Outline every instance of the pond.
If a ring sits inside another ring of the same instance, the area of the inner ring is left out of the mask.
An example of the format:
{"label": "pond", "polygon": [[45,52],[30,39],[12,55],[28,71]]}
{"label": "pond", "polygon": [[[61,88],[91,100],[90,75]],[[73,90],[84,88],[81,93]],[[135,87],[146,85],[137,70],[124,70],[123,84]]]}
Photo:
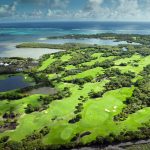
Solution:
{"label": "pond", "polygon": [[11,90],[20,89],[18,88],[23,88],[33,85],[34,83],[24,81],[24,77],[22,76],[11,76],[5,79],[0,80],[0,92],[5,92]]}

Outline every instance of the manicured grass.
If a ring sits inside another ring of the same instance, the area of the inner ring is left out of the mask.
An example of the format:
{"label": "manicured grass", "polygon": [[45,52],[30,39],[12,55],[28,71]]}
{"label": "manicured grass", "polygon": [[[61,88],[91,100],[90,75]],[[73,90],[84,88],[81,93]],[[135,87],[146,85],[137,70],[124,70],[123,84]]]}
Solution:
{"label": "manicured grass", "polygon": [[50,58],[49,58],[43,62],[41,67],[38,68],[38,71],[42,71],[46,69],[49,65],[53,63],[55,60],[51,54]]}
{"label": "manicured grass", "polygon": [[131,71],[136,73],[136,75],[140,73],[143,69],[145,67],[149,64],[150,64],[150,56],[146,56],[148,57],[141,57],[140,61],[136,64],[138,64],[138,66],[133,66],[129,64],[130,65],[124,66],[115,66],[112,68],[117,68],[123,72],[126,72]]}
{"label": "manicured grass", "polygon": [[149,115],[150,111],[150,108],[148,107],[146,108],[144,108],[138,111],[137,112],[130,115],[129,116],[126,120],[120,123],[120,125],[122,128],[126,128],[128,130],[133,131],[139,129],[137,128],[141,126],[141,124],[142,124],[149,121],[150,117]]}
{"label": "manicured grass", "polygon": [[8,135],[10,136],[10,138],[16,141],[20,141],[21,139],[25,138],[25,136],[33,133],[35,129],[36,130],[40,130],[42,127],[46,126],[44,125],[50,122],[49,115],[43,112],[39,113],[41,112],[35,112],[31,114],[22,114],[22,117],[21,115],[18,121],[19,124],[15,130],[11,131],[7,131],[1,134],[0,137]]}
{"label": "manicured grass", "polygon": [[[7,135],[8,135],[13,139],[17,141],[20,140],[26,136],[24,135],[28,135],[30,133],[28,132],[29,130],[31,134],[36,128],[33,128],[36,126],[40,128],[40,121],[38,125],[36,125],[36,120],[38,120],[37,116],[39,115],[40,117],[40,113],[25,114],[25,108],[26,108],[28,104],[32,104],[34,106],[38,105],[39,103],[37,99],[38,99],[40,95],[36,94],[19,100],[8,101],[6,100],[0,101],[0,113],[1,115],[5,113],[6,112],[12,111],[16,113],[19,113],[20,115],[18,119],[19,127],[18,125],[17,129],[12,131],[13,130],[7,131],[5,132],[0,134],[0,137]],[[42,120],[41,123],[42,124],[43,124]],[[44,117],[43,120],[44,122]],[[42,118],[42,115],[41,116]]]}
{"label": "manicured grass", "polygon": [[76,67],[72,65],[68,65],[64,68],[67,70],[76,69]]}
{"label": "manicured grass", "polygon": [[[122,131],[126,129],[127,130],[137,130],[137,126],[138,127],[142,126],[142,123],[147,122],[149,119],[150,108],[146,108],[131,115],[124,121],[118,124],[116,124],[113,120],[113,116],[117,114],[121,111],[124,106],[123,101],[128,97],[132,95],[132,90],[133,92],[134,87],[130,88],[123,88],[116,90],[108,92],[101,98],[94,100],[92,99],[88,101],[84,104],[84,108],[82,112],[82,119],[78,122],[75,124],[68,124],[67,120],[73,116],[73,114],[68,112],[68,114],[64,117],[65,114],[61,115],[64,120],[58,120],[59,124],[58,125],[57,120],[53,125],[53,129],[52,127],[51,133],[44,137],[43,141],[45,144],[49,144],[56,143],[54,144],[63,143],[68,143],[73,136],[77,133],[82,133],[88,131],[92,132],[91,133],[91,134],[82,138],[81,140],[84,144],[90,142],[98,136],[105,136],[112,132],[116,134],[118,134]],[[105,109],[111,110],[109,111],[111,112],[106,112]],[[63,106],[60,110],[64,110]],[[67,103],[66,105],[71,106],[71,105]],[[117,106],[115,110],[114,106]],[[132,124],[133,120],[135,120],[134,123],[133,122]]]}
{"label": "manicured grass", "polygon": [[40,102],[37,101],[37,98],[40,96],[38,95],[31,95],[31,96],[23,98],[24,99],[10,101],[6,100],[4,100],[0,101],[0,114],[4,114],[4,113],[9,111],[10,110],[14,111],[13,110],[17,113],[24,113],[24,109],[27,105],[28,104],[36,105]]}
{"label": "manicured grass", "polygon": [[[110,60],[116,57],[112,56],[106,57],[101,57],[101,55],[99,55],[96,59],[92,60],[89,62],[82,63],[82,65],[92,66],[93,65],[97,62],[101,62],[106,60]],[[97,57],[97,53],[95,53],[96,55]]]}
{"label": "manicured grass", "polygon": [[136,82],[138,80],[144,78],[142,76],[138,75],[136,77],[132,79],[132,82]]}
{"label": "manicured grass", "polygon": [[137,60],[140,60],[141,58],[141,56],[137,54],[134,55],[130,58],[124,58],[114,61],[116,66],[117,65],[118,65],[122,63],[131,63]]}
{"label": "manicured grass", "polygon": [[58,76],[54,73],[55,74],[49,74],[47,75],[49,79],[52,79],[57,77]]}
{"label": "manicured grass", "polygon": [[68,55],[64,55],[60,58],[63,62],[68,61],[69,61],[69,59],[73,58],[69,55],[71,54],[66,54]]}
{"label": "manicured grass", "polygon": [[93,56],[92,57],[100,58],[103,53],[95,53],[91,55]]}
{"label": "manicured grass", "polygon": [[71,80],[77,78],[83,78],[89,76],[96,77],[97,74],[102,74],[103,72],[103,68],[99,67],[96,68],[87,70],[88,71],[84,71],[81,73],[79,73],[75,75],[70,76],[63,78],[66,80]]}
{"label": "manicured grass", "polygon": [[[60,116],[64,118],[64,120],[59,120],[59,123],[55,122],[51,131],[43,140],[44,144],[53,143],[57,144],[60,143],[64,143],[69,142],[72,137],[77,133],[81,133],[86,131],[90,131],[92,134],[82,139],[83,142],[88,142],[94,139],[96,136],[101,135],[103,136],[109,134],[112,130],[113,129],[117,130],[117,128],[120,132],[120,130],[113,121],[112,119],[115,114],[119,113],[124,105],[123,102],[126,98],[127,97],[131,95],[134,88],[123,88],[121,89],[120,89],[108,92],[101,98],[88,100],[85,104],[84,102],[84,108],[81,114],[82,114],[82,119],[78,122],[74,124],[68,124],[68,122],[67,122],[70,117],[70,119],[75,115],[71,112],[69,112],[66,115],[64,114]],[[74,110],[73,104],[74,102],[74,106],[81,101],[77,100],[76,101],[77,96],[76,92],[71,96],[70,100],[66,100],[66,105],[59,110],[57,108],[58,114],[63,110],[68,111],[68,108],[71,111],[71,107],[73,107],[72,109]],[[85,89],[84,89],[79,92],[78,91],[78,96],[81,95],[85,94]],[[114,108],[114,106],[117,106],[116,112],[113,112]],[[105,109],[109,109],[110,113],[106,112]],[[65,103],[61,101],[57,106],[61,103]],[[83,88],[87,88],[88,85],[87,85]],[[95,87],[97,87],[93,85],[93,89]],[[89,91],[92,89],[92,88],[87,91]],[[69,133],[66,131],[70,131]]]}

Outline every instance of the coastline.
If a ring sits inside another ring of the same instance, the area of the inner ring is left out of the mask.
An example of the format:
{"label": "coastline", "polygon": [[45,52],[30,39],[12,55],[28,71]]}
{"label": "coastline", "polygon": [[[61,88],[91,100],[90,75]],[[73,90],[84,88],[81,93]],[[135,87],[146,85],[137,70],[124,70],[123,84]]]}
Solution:
{"label": "coastline", "polygon": [[17,45],[22,43],[1,43],[0,46],[3,45],[5,47],[5,51],[4,49],[0,54],[0,57],[19,57],[28,58],[28,57],[32,58],[37,59],[41,56],[45,54],[58,53],[56,52],[63,51],[63,50],[56,49],[40,48],[16,48],[16,44]]}

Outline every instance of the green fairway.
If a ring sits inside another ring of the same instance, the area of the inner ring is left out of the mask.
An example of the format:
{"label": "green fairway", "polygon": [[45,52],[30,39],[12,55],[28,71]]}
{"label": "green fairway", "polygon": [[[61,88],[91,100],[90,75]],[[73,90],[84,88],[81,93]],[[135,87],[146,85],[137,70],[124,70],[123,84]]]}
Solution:
{"label": "green fairway", "polygon": [[24,108],[28,105],[26,104],[31,104],[35,105],[38,104],[37,97],[38,99],[39,95],[34,95],[27,97],[20,100],[7,101],[7,100],[0,101],[0,113],[2,114],[10,110],[10,108],[13,112],[13,110],[17,113],[22,113],[24,112]]}
{"label": "green fairway", "polygon": [[141,60],[141,56],[139,55],[134,55],[130,58],[123,58],[115,61],[115,65],[118,65],[122,63],[131,63],[137,60],[138,61],[139,60],[140,61]]}
{"label": "green fairway", "polygon": [[[101,62],[107,60],[111,60],[116,57],[112,56],[106,57],[101,57],[101,55],[99,56],[95,59],[89,62],[82,63],[82,65],[86,65],[89,66],[93,65],[97,62]],[[96,55],[92,54],[95,56],[97,56],[97,53],[94,54]]]}
{"label": "green fairway", "polygon": [[51,54],[51,57],[43,62],[42,64],[43,65],[39,67],[38,70],[38,71],[42,71],[46,69],[49,65],[53,63],[55,60]]}
{"label": "green fairway", "polygon": [[76,75],[69,76],[63,79],[67,80],[71,80],[77,78],[83,78],[89,76],[96,77],[97,74],[103,74],[103,68],[99,67],[92,69],[82,72],[83,73],[79,73]]}
{"label": "green fairway", "polygon": [[[131,59],[132,62],[133,58],[138,58],[139,60],[138,64],[137,62],[138,66],[134,66],[130,64],[129,64],[126,66],[115,66],[112,68],[117,68],[123,72],[126,72],[131,71],[136,73],[136,75],[140,73],[143,69],[143,67],[148,66],[146,65],[150,64],[150,56],[145,57],[141,57],[140,60],[138,54],[137,56],[133,56]],[[121,60],[117,60],[116,63],[118,63],[122,62],[122,58]],[[128,57],[127,60],[130,60]]]}
{"label": "green fairway", "polygon": [[64,68],[67,70],[76,69],[76,67],[72,65],[68,65]]}
{"label": "green fairway", "polygon": [[[60,120],[58,126],[56,122],[55,125],[52,129],[52,132],[44,138],[44,143],[48,144],[49,142],[51,143],[55,142],[55,144],[66,142],[70,142],[68,141],[77,133],[81,133],[85,131],[90,131],[93,133],[82,140],[84,141],[82,142],[88,142],[92,139],[99,135],[106,135],[110,133],[113,128],[117,130],[121,131],[112,120],[112,118],[115,114],[120,112],[123,105],[124,107],[123,102],[126,98],[132,94],[133,88],[125,88],[114,91],[111,91],[107,93],[100,99],[92,100],[94,99],[92,99],[88,101],[84,104],[84,108],[82,112],[83,119],[78,123],[74,124],[75,125],[68,124],[67,120],[74,115],[71,111],[66,114],[62,114],[61,118],[64,118],[64,120]],[[65,108],[69,108],[71,109],[73,102],[75,107],[75,104],[77,104],[77,100],[75,100],[76,96],[76,95],[77,94],[73,95],[71,99],[70,98],[71,102],[70,104],[68,99],[68,102],[63,109],[61,106],[61,110],[64,110]],[[66,133],[68,138],[64,139],[62,137],[66,137]],[[110,112],[106,112],[106,109],[110,110]],[[118,106],[116,107],[117,109],[115,111],[114,106]],[[69,131],[69,136],[67,130],[71,131],[70,133]],[[82,91],[79,93],[84,94]],[[65,134],[64,136],[60,135]]]}
{"label": "green fairway", "polygon": [[65,62],[66,61],[67,61],[72,58],[68,53],[67,55],[63,55],[60,59]]}

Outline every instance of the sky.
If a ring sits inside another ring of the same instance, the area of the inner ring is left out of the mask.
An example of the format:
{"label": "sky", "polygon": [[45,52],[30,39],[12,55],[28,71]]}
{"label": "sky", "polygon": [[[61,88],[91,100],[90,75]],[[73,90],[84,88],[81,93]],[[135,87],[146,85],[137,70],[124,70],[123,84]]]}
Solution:
{"label": "sky", "polygon": [[34,21],[150,21],[150,0],[0,0],[0,22],[16,22],[16,21],[20,22],[29,21],[27,22]]}

